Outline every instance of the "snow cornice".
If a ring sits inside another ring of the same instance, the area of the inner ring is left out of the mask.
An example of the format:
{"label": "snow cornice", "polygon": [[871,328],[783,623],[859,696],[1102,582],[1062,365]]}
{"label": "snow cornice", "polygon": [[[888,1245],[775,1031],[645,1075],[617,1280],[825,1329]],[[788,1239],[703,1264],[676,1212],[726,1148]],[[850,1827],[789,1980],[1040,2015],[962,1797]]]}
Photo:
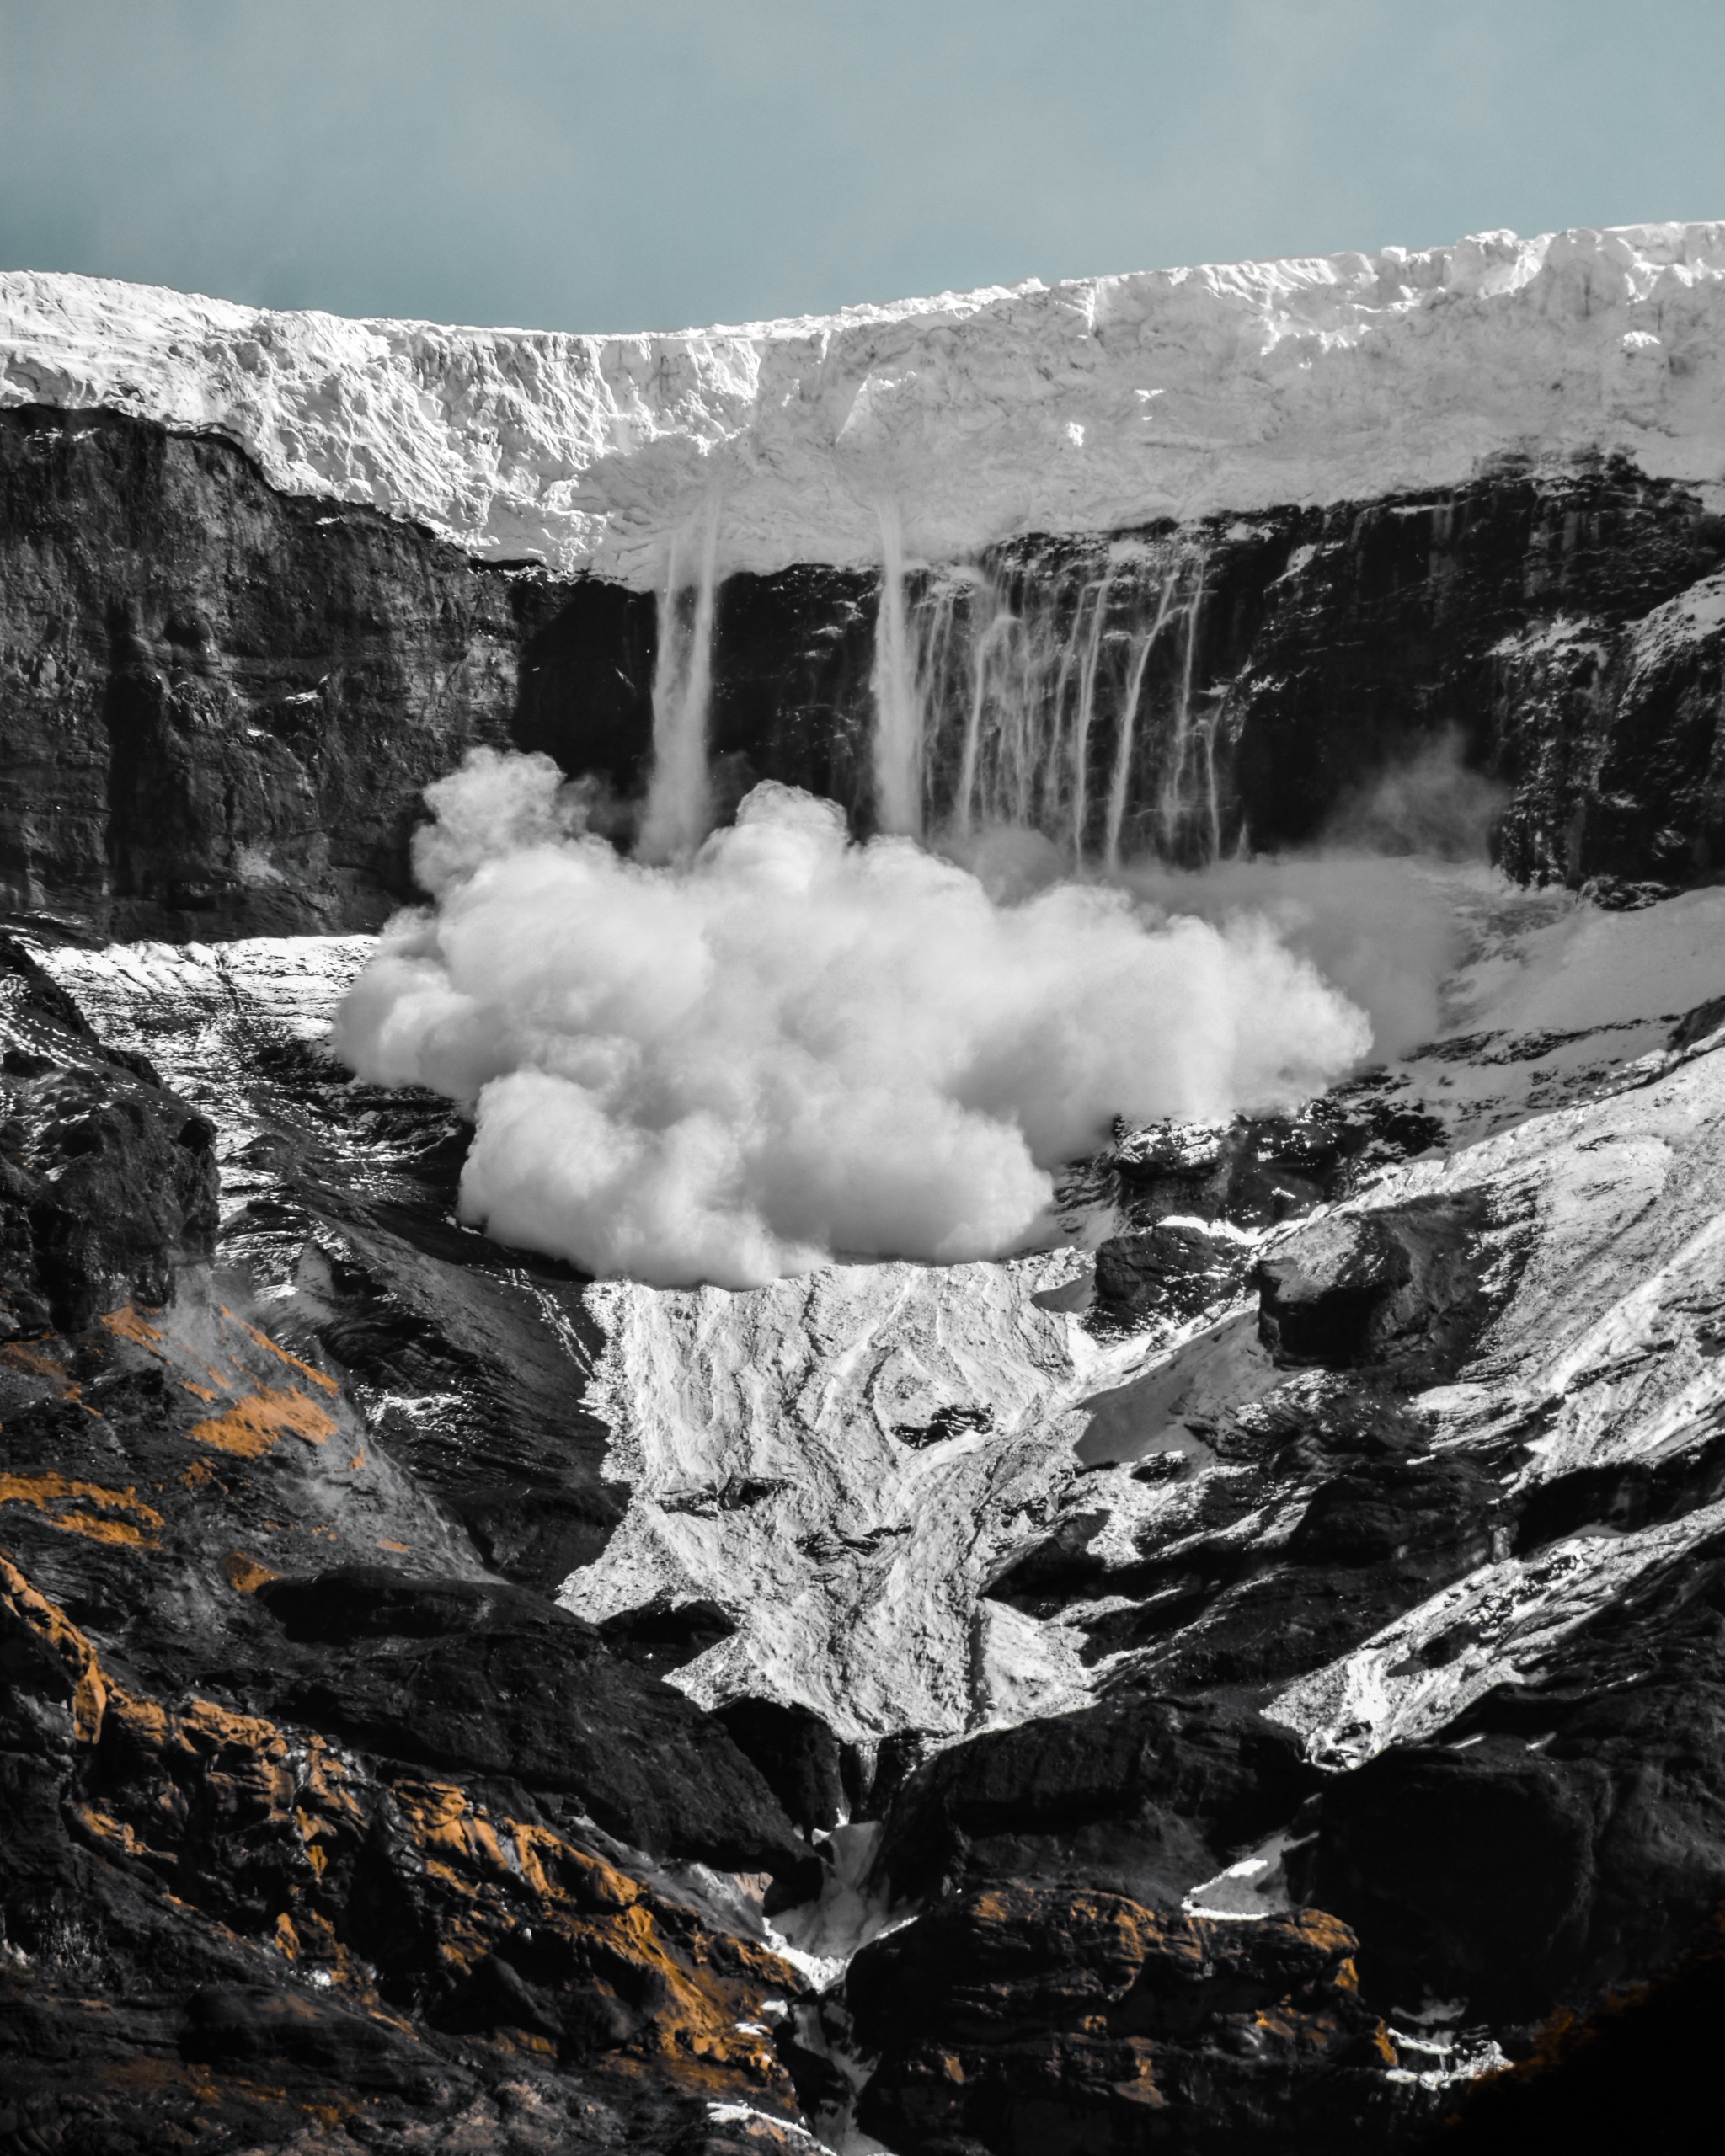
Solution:
{"label": "snow cornice", "polygon": [[114,280],[33,272],[0,273],[0,404],[109,408],[238,441],[281,489],[366,504],[425,523],[479,556],[654,583],[663,572],[667,536],[718,494],[723,566],[768,572],[799,560],[860,564],[879,559],[882,511],[896,509],[912,556],[954,559],[1019,531],[1084,531],[1459,484],[1498,458],[1621,451],[1647,471],[1725,498],[1725,222],[1586,228],[1525,240],[1493,232],[1438,248],[1137,273],[848,308],[835,315],[666,334],[595,336],[275,312]]}

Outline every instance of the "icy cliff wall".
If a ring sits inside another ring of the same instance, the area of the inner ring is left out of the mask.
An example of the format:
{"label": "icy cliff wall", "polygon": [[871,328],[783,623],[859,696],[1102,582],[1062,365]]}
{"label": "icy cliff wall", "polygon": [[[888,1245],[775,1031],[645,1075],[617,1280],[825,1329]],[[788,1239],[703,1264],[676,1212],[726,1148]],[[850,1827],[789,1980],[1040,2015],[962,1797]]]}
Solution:
{"label": "icy cliff wall", "polygon": [[0,277],[0,404],[107,408],[234,438],[280,489],[366,504],[423,522],[483,558],[529,558],[649,585],[661,575],[667,535],[719,492],[723,568],[770,573],[797,562],[857,566],[880,559],[883,508],[902,515],[905,549],[931,560],[960,557],[1022,531],[1092,531],[1292,504],[1323,504],[1464,483],[1497,457],[1606,451],[1725,503],[1725,222],[1583,229],[1526,240],[1500,232],[1430,249],[1158,271],[848,308],[834,316],[658,335],[582,336],[273,312],[107,280],[19,272]]}
{"label": "icy cliff wall", "polygon": [[830,319],[631,339],[340,322],[73,277],[0,275],[0,898],[75,912],[112,934],[223,935],[373,927],[413,892],[406,852],[423,786],[478,742],[538,750],[639,801],[649,762],[670,557],[686,583],[713,536],[708,736],[716,815],[767,776],[839,799],[863,830],[880,814],[876,752],[885,710],[915,707],[927,822],[1029,821],[1087,862],[1306,845],[1375,775],[1446,740],[1509,790],[1498,850],[1517,877],[1680,884],[1712,879],[1725,861],[1725,224],[1477,238],[1441,250],[1153,274],[851,310]]}

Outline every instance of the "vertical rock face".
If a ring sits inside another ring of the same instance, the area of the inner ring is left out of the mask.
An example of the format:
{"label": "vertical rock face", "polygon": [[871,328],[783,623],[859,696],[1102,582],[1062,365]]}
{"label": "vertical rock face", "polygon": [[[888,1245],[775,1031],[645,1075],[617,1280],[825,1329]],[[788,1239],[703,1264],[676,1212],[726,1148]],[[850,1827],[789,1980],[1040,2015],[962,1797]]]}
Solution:
{"label": "vertical rock face", "polygon": [[[1725,529],[1690,491],[1597,457],[1544,470],[1514,461],[1456,488],[1081,538],[1012,539],[958,568],[913,573],[907,595],[927,734],[929,820],[1031,823],[1090,860],[1154,852],[1190,863],[1238,848],[1309,844],[1330,831],[1383,773],[1441,741],[1510,790],[1499,843],[1517,877],[1579,881],[1599,873],[1680,882],[1712,874],[1725,826],[1719,764],[1720,569]],[[761,757],[729,683],[750,662],[728,610],[721,610],[716,716],[720,742]],[[1445,803],[1405,800],[1406,840],[1459,837],[1434,825]],[[820,702],[841,698],[841,622],[834,620]]]}
{"label": "vertical rock face", "polygon": [[210,1257],[216,1222],[217,1179],[211,1125],[164,1088],[145,1059],[104,1048],[73,1002],[10,937],[0,937],[0,999],[7,1038],[0,1074],[0,1239],[6,1278],[0,1286],[0,1332],[7,1340],[89,1326],[99,1311],[135,1296],[159,1304],[170,1298],[179,1263]]}
{"label": "vertical rock face", "polygon": [[12,905],[76,910],[110,931],[217,935],[375,923],[411,892],[405,852],[420,788],[476,741],[506,741],[517,695],[521,648],[547,604],[545,590],[475,564],[414,527],[366,511],[276,495],[233,446],[107,415],[24,408],[0,418],[0,879]]}
{"label": "vertical rock face", "polygon": [[[1518,878],[1680,884],[1711,878],[1725,851],[1725,752],[1720,744],[1725,529],[1687,489],[1598,459],[1561,471],[1507,469],[1441,494],[1260,515],[1153,533],[1006,543],[963,569],[911,571],[905,592],[925,734],[925,802],[931,822],[1024,821],[1088,858],[1150,848],[1178,860],[1316,841],[1390,772],[1439,744],[1507,789],[1497,843]],[[275,493],[232,445],[104,412],[22,408],[0,415],[0,882],[13,905],[75,913],[106,933],[206,937],[372,926],[414,894],[407,850],[423,787],[478,743],[541,750],[626,800],[640,796],[650,753],[656,601],[620,584],[478,563],[423,529],[370,510]],[[715,613],[711,732],[718,814],[763,777],[793,782],[845,802],[859,829],[872,825],[876,575],[814,565],[725,579]],[[1403,788],[1391,811],[1391,839],[1453,839],[1454,797]]]}

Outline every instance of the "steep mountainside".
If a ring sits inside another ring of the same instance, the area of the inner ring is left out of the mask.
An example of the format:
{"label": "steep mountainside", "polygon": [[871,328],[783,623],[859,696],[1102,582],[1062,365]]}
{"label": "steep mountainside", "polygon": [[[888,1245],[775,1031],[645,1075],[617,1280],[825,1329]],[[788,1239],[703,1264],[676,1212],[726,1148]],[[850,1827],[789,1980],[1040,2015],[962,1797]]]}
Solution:
{"label": "steep mountainside", "polygon": [[[1595,2110],[1674,2149],[1700,2073],[1725,1889],[1725,227],[1694,225],[1096,280],[664,339],[584,339],[286,316],[76,278],[0,277],[0,2150],[464,2156],[1045,2156],[1477,2147]],[[358,1081],[328,1053],[330,1017],[411,882],[422,791],[475,746],[549,750],[621,846],[677,725],[692,726],[713,815],[765,777],[839,798],[856,829],[1010,838],[1084,873],[1128,879],[1322,841],[1424,855],[1407,885],[1455,944],[1423,1040],[1284,1114],[1131,1127],[1064,1172],[1060,1247],[989,1264],[836,1263],[745,1293],[594,1280],[462,1225],[457,1186],[471,1129],[447,1100]]]}

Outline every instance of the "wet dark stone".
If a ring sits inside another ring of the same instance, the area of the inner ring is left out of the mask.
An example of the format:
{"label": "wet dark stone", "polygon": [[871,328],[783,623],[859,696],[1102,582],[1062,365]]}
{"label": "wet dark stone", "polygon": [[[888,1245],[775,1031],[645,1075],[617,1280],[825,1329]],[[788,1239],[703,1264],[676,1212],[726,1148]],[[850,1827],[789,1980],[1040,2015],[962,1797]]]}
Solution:
{"label": "wet dark stone", "polygon": [[1520,1502],[1514,1547],[1523,1556],[1588,1528],[1627,1533],[1680,1517],[1725,1494],[1725,1435],[1717,1435],[1653,1462],[1632,1461],[1613,1466],[1579,1470],[1533,1485]]}
{"label": "wet dark stone", "polygon": [[620,1657],[658,1677],[684,1666],[734,1634],[737,1628],[734,1620],[715,1603],[707,1598],[682,1603],[652,1602],[602,1620],[598,1629],[608,1648]]}
{"label": "wet dark stone", "polygon": [[0,883],[9,903],[79,913],[107,934],[182,937],[371,927],[412,893],[407,849],[423,788],[477,742],[507,745],[517,705],[521,648],[544,622],[585,597],[539,574],[482,567],[419,527],[369,509],[276,494],[235,445],[110,413],[25,407],[0,414]]}
{"label": "wet dark stone", "polygon": [[606,1831],[652,1854],[694,1857],[729,1870],[794,1871],[809,1856],[767,1783],[721,1726],[681,1694],[609,1652],[595,1628],[525,1590],[457,1582],[419,1582],[349,1568],[321,1578],[266,1584],[259,1593],[300,1636],[342,1641],[344,1649],[285,1689],[286,1710],[395,1759],[521,1780],[530,1786],[574,1796]]}
{"label": "wet dark stone", "polygon": [[1439,2146],[1457,2156],[1526,2156],[1530,2150],[1560,2149],[1580,2156],[1615,2156],[1644,2146],[1683,2156],[1703,2156],[1717,2144],[1717,2036],[1725,2007],[1725,1927],[1717,1912],[1675,1963],[1584,2015],[1560,2015],[1535,2034],[1513,2068],[1461,2089]]}
{"label": "wet dark stone", "polygon": [[841,1746],[825,1721],[809,1709],[744,1696],[724,1703],[714,1713],[741,1752],[756,1765],[796,1826],[804,1833],[835,1828],[847,1805]]}
{"label": "wet dark stone", "polygon": [[1108,1239],[1096,1251],[1094,1318],[1128,1326],[1155,1315],[1178,1324],[1232,1298],[1247,1266],[1241,1246],[1190,1225],[1161,1224]]}
{"label": "wet dark stone", "polygon": [[[1326,1900],[1360,1936],[1362,1977],[1374,1997],[1416,2005],[1416,1994],[1466,1997],[1476,2018],[1498,2023],[1535,2020],[1560,1999],[1582,2005],[1600,1991],[1667,1963],[1725,1892],[1725,1689],[1712,1680],[1542,1704],[1546,1728],[1531,1736],[1493,1731],[1489,1702],[1481,1717],[1488,1725],[1450,1743],[1398,1748],[1325,1787],[1317,1838],[1290,1861],[1298,1891]],[[1530,1699],[1519,1711],[1524,1724],[1538,1717],[1541,1706]]]}
{"label": "wet dark stone", "polygon": [[337,2075],[356,2088],[399,2087],[404,2079],[400,2045],[376,2023],[298,1993],[258,1985],[216,1984],[200,1987],[187,1999],[181,2055],[190,2061],[232,2063],[285,2060]]}
{"label": "wet dark stone", "polygon": [[[1226,2148],[1306,2146],[1300,2127],[1370,2111],[1388,2052],[1381,2024],[1353,1989],[1350,1934],[1320,1911],[1226,1923],[1155,1913],[1126,1897],[1094,1891],[1039,1888],[1012,1879],[948,1899],[914,1924],[862,1950],[848,1970],[844,1993],[859,2041],[880,2060],[858,2103],[858,2121],[895,2146],[918,2150],[970,2138],[996,2156],[1185,2144]],[[1281,2095],[1297,2078],[1303,2096],[1296,2114],[1282,2108]]]}
{"label": "wet dark stone", "polygon": [[1091,1546],[1111,1516],[1105,1508],[1076,1511],[1066,1515],[1052,1535],[1033,1545],[990,1584],[986,1591],[991,1598],[1007,1601],[1039,1615],[1052,1614],[1076,1598],[1103,1591],[1108,1568]]}
{"label": "wet dark stone", "polygon": [[1291,1816],[1315,1781],[1289,1732],[1226,1700],[1191,1702],[1123,1694],[1076,1712],[986,1733],[937,1753],[909,1775],[887,1808],[876,1870],[899,1898],[933,1892],[941,1883],[1007,1876],[1105,1886],[1156,1907],[1175,1905],[1188,1886],[1221,1867],[1220,1853],[1270,1833]]}
{"label": "wet dark stone", "polygon": [[1300,1566],[1374,1566],[1418,1551],[1458,1574],[1490,1555],[1488,1523],[1498,1494],[1497,1485],[1474,1460],[1407,1459],[1392,1456],[1361,1460],[1319,1485],[1287,1544],[1287,1556]]}
{"label": "wet dark stone", "polygon": [[860,1951],[846,1977],[845,1996],[858,2037],[869,2052],[933,2041],[1010,2041],[1043,2030],[1077,2027],[1103,2014],[1111,2034],[1189,2036],[1209,2015],[1258,2009],[1330,1976],[1355,1951],[1353,1937],[1332,1921],[1277,1919],[1239,1922],[1157,1915],[1124,1897],[1089,1890],[1038,1887],[1010,1879],[947,1898],[925,1916]]}
{"label": "wet dark stone", "polygon": [[265,1582],[255,1590],[257,1602],[277,1617],[291,1640],[343,1647],[366,1640],[396,1637],[432,1639],[520,1626],[529,1632],[569,1635],[574,1652],[590,1648],[593,1628],[537,1595],[501,1582],[414,1577],[382,1566],[350,1566],[303,1577],[286,1577]]}
{"label": "wet dark stone", "polygon": [[216,1229],[217,1181],[211,1126],[160,1085],[146,1061],[104,1049],[72,1004],[14,940],[0,936],[0,985],[7,1047],[0,1065],[0,1331],[10,1336],[51,1326],[75,1330],[127,1299],[165,1303],[180,1266],[209,1256]]}
{"label": "wet dark stone", "polygon": [[1252,1269],[1260,1295],[1259,1337],[1281,1366],[1389,1369],[1410,1387],[1439,1382],[1457,1369],[1488,1315],[1478,1235],[1487,1222],[1484,1199],[1478,1193],[1419,1198],[1370,1212],[1320,1219],[1279,1244]]}

